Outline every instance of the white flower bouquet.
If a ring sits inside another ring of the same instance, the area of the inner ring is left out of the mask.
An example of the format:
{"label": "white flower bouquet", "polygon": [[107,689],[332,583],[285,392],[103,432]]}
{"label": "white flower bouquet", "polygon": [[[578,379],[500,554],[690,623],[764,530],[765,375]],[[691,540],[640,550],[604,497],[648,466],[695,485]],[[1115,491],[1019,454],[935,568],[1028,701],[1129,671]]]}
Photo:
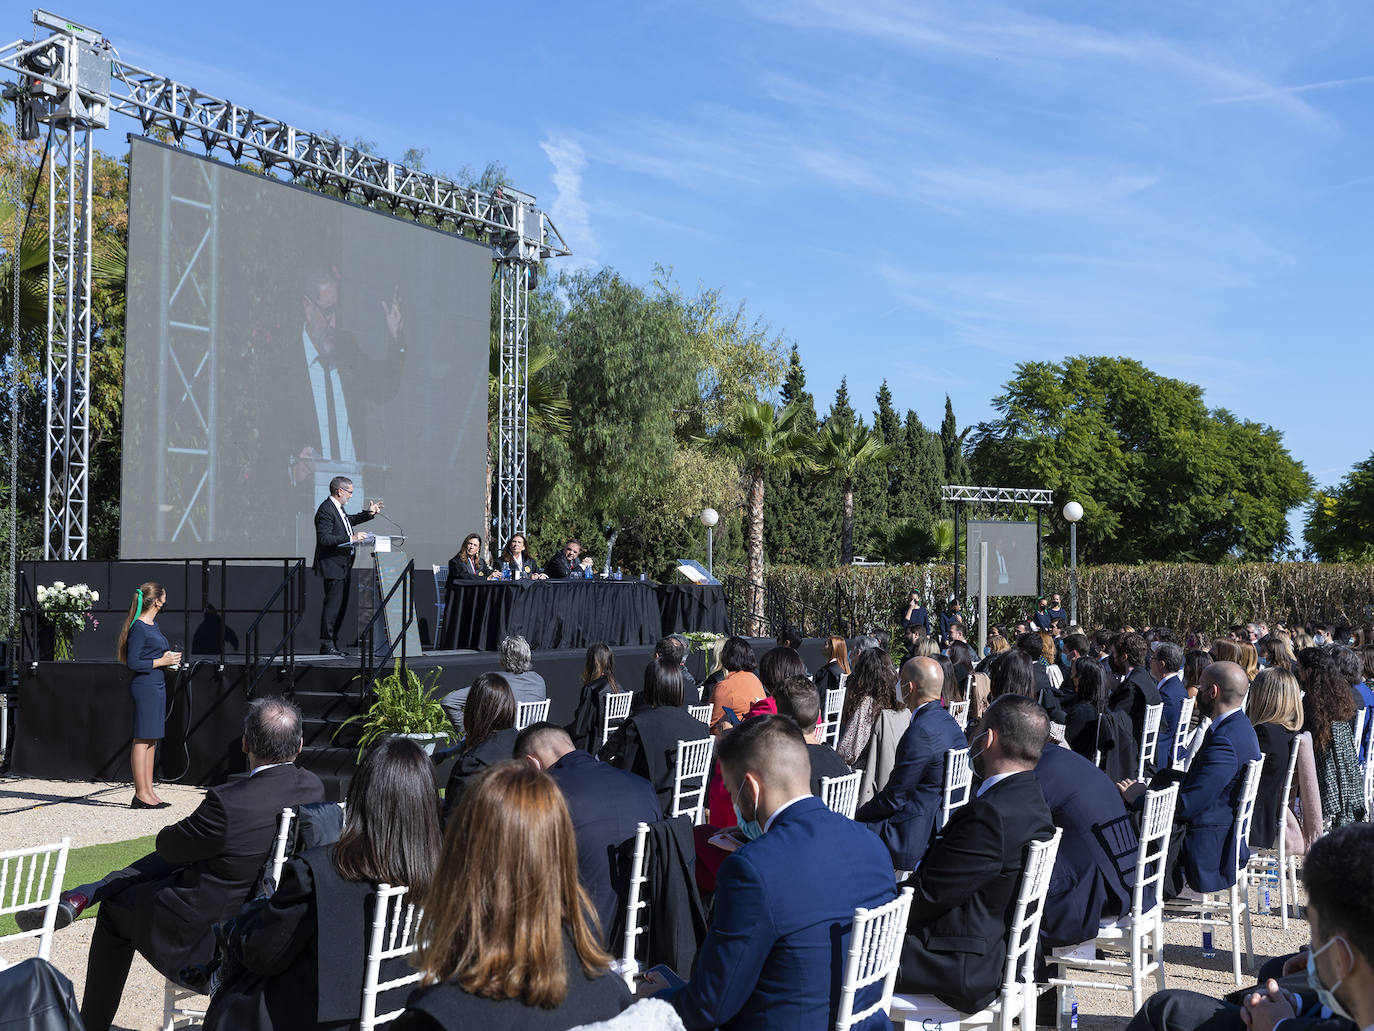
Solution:
{"label": "white flower bouquet", "polygon": [[54,630],[54,659],[69,659],[73,657],[72,644],[75,634],[89,627],[95,627],[100,624],[90,611],[90,606],[100,599],[99,592],[93,590],[86,584],[67,585],[61,581],[56,581],[50,586],[40,585],[37,589],[39,610]]}

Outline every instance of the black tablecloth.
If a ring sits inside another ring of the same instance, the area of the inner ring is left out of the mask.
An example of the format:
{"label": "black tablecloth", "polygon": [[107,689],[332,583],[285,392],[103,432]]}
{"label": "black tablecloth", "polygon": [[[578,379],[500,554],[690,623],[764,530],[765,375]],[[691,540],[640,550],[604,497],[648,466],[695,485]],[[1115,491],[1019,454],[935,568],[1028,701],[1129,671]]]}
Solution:
{"label": "black tablecloth", "polygon": [[726,608],[722,588],[657,585],[635,581],[564,581],[461,581],[448,583],[442,631],[434,646],[440,649],[497,650],[502,639],[509,634],[521,634],[534,650],[584,647],[599,641],[615,646],[651,645],[667,633],[688,630],[724,631]]}

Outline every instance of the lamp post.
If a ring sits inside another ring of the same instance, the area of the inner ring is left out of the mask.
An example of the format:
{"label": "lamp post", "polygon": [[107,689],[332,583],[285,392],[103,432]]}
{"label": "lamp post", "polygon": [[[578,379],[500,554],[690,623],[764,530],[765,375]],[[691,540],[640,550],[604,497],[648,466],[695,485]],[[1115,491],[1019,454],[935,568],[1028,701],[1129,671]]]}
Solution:
{"label": "lamp post", "polygon": [[719,515],[715,509],[709,507],[702,510],[699,518],[708,531],[708,572],[713,578],[713,530],[719,519]]}
{"label": "lamp post", "polygon": [[1063,516],[1070,525],[1070,561],[1071,565],[1070,582],[1071,605],[1070,618],[1071,625],[1078,624],[1078,589],[1077,568],[1076,525],[1083,515],[1083,508],[1077,501],[1070,501],[1064,505],[1062,512]]}

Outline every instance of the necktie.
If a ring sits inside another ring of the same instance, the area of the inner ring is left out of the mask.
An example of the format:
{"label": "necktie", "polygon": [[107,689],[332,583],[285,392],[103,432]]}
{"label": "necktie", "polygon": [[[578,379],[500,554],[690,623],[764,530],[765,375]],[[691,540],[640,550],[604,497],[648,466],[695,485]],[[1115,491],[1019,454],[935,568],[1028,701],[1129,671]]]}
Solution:
{"label": "necktie", "polygon": [[330,441],[330,459],[337,462],[340,458],[340,443],[335,396],[334,378],[335,368],[332,362],[320,359],[325,373],[328,424]]}

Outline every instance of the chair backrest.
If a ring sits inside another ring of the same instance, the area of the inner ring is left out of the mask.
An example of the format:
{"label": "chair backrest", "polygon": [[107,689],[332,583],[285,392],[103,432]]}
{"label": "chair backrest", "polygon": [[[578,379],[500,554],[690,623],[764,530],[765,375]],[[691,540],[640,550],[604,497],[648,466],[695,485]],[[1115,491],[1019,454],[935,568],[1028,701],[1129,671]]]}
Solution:
{"label": "chair backrest", "polygon": [[697,705],[692,705],[688,707],[688,711],[691,716],[709,727],[713,705],[708,703]]}
{"label": "chair backrest", "polygon": [[629,715],[634,692],[620,692],[605,695],[600,743],[604,746],[610,735]]}
{"label": "chair backrest", "polygon": [[938,817],[937,830],[942,829],[956,810],[967,803],[971,794],[972,768],[969,758],[969,748],[948,749],[945,756],[940,813]]}
{"label": "chair backrest", "polygon": [[694,825],[700,825],[704,820],[708,776],[716,738],[708,737],[690,741],[679,740],[677,747],[671,817],[686,815],[690,816]]}
{"label": "chair backrest", "polygon": [[642,915],[647,915],[648,902],[643,896],[647,881],[646,864],[649,830],[649,824],[640,821],[637,827],[627,894],[625,928],[621,955],[622,971],[629,986],[634,987],[633,975],[639,970],[636,956],[637,938],[647,932],[640,920]]}
{"label": "chair backrest", "polygon": [[[46,909],[42,926],[33,930],[0,935],[0,944],[31,938],[39,938],[38,958],[48,960],[71,838],[65,837],[55,844],[16,849],[0,852],[0,917],[9,916],[21,911],[42,907]],[[0,958],[0,968],[5,964]]]}
{"label": "chair backrest", "polygon": [[1043,841],[1033,841],[1028,848],[1017,900],[1008,934],[1006,963],[1004,970],[1003,993],[1013,988],[1019,979],[1031,987],[1035,982],[1034,970],[1039,931],[1045,896],[1048,889],[1063,831],[1057,827],[1054,836]]}
{"label": "chair backrest", "polygon": [[404,1006],[381,1014],[376,1013],[377,1000],[381,993],[418,982],[422,975],[418,970],[387,981],[379,981],[381,964],[384,960],[406,957],[416,950],[422,911],[407,898],[408,888],[404,886],[392,886],[384,883],[378,885],[375,900],[375,907],[367,953],[362,996],[360,1031],[368,1031],[378,1025],[391,1022],[404,1011]]}
{"label": "chair backrest", "polygon": [[279,816],[278,829],[273,851],[271,863],[271,879],[273,891],[279,882],[282,870],[288,857],[288,850],[291,839],[291,829],[296,817],[295,811],[290,808],[283,808]]}
{"label": "chair backrest", "polygon": [[1281,800],[1277,815],[1277,834],[1276,843],[1284,840],[1288,808],[1292,795],[1296,769],[1302,746],[1302,733],[1294,736],[1290,749],[1290,754],[1287,765]]}
{"label": "chair backrest", "polygon": [[970,703],[968,699],[961,701],[950,702],[948,708],[948,712],[955,720],[961,729],[966,729]]}
{"label": "chair backrest", "polygon": [[1182,700],[1173,738],[1169,760],[1169,766],[1174,766],[1181,762],[1184,755],[1192,717],[1195,706],[1195,697],[1189,696]]}
{"label": "chair backrest", "polygon": [[829,809],[852,819],[855,814],[862,771],[856,771],[846,776],[821,778],[821,797]]}
{"label": "chair backrest", "polygon": [[1233,868],[1236,872],[1235,876],[1238,880],[1244,865],[1240,859],[1241,847],[1248,841],[1259,785],[1263,762],[1262,757],[1245,764],[1239,802],[1235,819],[1236,835],[1233,856]]}
{"label": "chair backrest", "polygon": [[1360,707],[1356,711],[1353,723],[1353,738],[1358,755],[1364,755],[1364,735],[1368,714],[1368,707]]}
{"label": "chair backrest", "polygon": [[1175,782],[1165,789],[1147,791],[1144,801],[1137,852],[1132,903],[1132,915],[1137,918],[1163,901],[1163,887],[1179,785]]}
{"label": "chair backrest", "polygon": [[550,699],[546,698],[538,701],[526,701],[518,703],[515,726],[516,730],[522,730],[534,723],[543,721],[547,719],[550,705]]}
{"label": "chair backrest", "polygon": [[838,687],[826,691],[823,708],[822,731],[822,740],[833,748],[837,745],[841,729],[840,724],[847,688],[847,674],[841,674]]}
{"label": "chair backrest", "polygon": [[[912,887],[904,887],[895,899],[875,909],[857,908],[854,914],[851,941],[846,963],[835,1030],[847,1031],[877,1013],[886,1011],[890,1004],[900,960],[901,948],[913,892]],[[875,1002],[857,1013],[852,1009],[859,990],[883,981],[882,995]]]}
{"label": "chair backrest", "polygon": [[1363,774],[1364,796],[1366,811],[1366,820],[1374,822],[1374,756],[1365,763]]}
{"label": "chair backrest", "polygon": [[1139,747],[1139,756],[1136,780],[1144,780],[1147,766],[1153,764],[1156,758],[1160,725],[1162,717],[1163,703],[1146,706]]}

